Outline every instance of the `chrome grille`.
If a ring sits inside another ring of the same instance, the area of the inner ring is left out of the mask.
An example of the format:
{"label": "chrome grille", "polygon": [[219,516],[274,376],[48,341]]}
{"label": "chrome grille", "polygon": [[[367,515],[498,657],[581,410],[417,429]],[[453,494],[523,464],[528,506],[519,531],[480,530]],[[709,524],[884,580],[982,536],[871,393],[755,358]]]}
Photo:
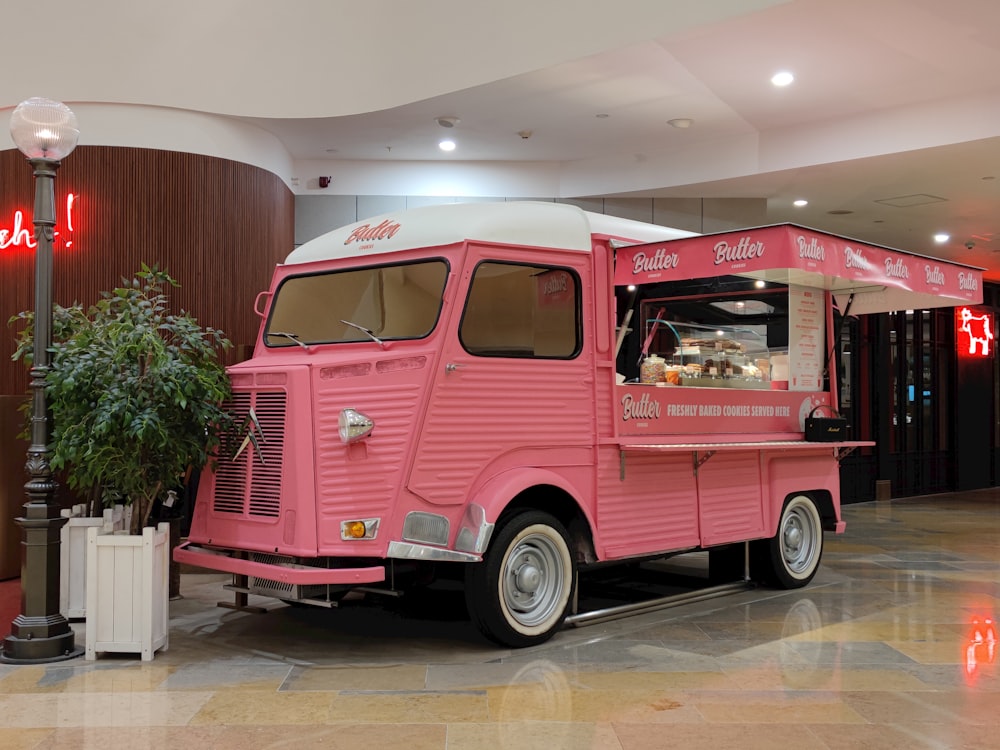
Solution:
{"label": "chrome grille", "polygon": [[251,518],[277,519],[280,512],[281,480],[283,465],[286,405],[286,394],[282,392],[236,392],[227,406],[234,418],[235,431],[223,441],[216,470],[213,508],[216,512],[238,514]]}
{"label": "chrome grille", "polygon": [[[295,585],[254,576],[248,576],[247,587],[255,593],[272,596],[289,596],[294,593]],[[251,561],[271,565],[289,565],[294,563],[294,558],[260,553],[250,553]]]}
{"label": "chrome grille", "polygon": [[[293,584],[255,576],[248,576],[246,588],[251,593],[286,600],[317,599],[321,601],[328,599],[330,593],[327,586],[321,585],[311,585]],[[290,566],[296,564],[296,559],[291,557],[264,553],[250,553],[249,559],[254,562],[278,566]]]}

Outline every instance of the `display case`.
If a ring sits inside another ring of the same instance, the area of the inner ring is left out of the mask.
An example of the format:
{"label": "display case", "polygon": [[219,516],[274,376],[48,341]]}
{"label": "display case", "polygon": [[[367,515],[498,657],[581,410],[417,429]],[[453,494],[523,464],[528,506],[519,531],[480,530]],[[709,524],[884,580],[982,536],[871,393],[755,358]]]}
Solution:
{"label": "display case", "polygon": [[[649,331],[647,338],[657,343],[659,351],[649,353],[641,370],[640,382],[652,383],[663,382],[669,385],[767,389],[771,387],[771,354],[763,337],[753,330],[730,327],[711,326],[653,318],[646,321]],[[658,360],[662,360],[662,378],[660,364]]]}

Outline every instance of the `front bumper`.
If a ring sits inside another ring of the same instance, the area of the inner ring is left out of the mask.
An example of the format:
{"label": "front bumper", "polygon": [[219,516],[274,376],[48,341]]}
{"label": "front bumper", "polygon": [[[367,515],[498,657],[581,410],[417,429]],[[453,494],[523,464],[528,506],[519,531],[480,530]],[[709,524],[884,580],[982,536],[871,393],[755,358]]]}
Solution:
{"label": "front bumper", "polygon": [[385,581],[385,570],[383,566],[363,567],[322,568],[290,563],[274,564],[254,561],[233,556],[223,551],[202,547],[187,541],[174,549],[173,558],[176,562],[238,575],[264,579],[290,585],[366,584]]}

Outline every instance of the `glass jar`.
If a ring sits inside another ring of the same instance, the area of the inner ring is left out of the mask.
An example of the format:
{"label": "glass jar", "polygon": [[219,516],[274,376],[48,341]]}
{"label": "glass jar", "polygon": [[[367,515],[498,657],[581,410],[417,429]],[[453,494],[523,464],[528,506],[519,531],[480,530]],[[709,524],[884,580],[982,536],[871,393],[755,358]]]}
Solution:
{"label": "glass jar", "polygon": [[640,367],[640,382],[644,384],[655,384],[664,381],[666,364],[664,358],[654,355],[650,355],[643,360]]}

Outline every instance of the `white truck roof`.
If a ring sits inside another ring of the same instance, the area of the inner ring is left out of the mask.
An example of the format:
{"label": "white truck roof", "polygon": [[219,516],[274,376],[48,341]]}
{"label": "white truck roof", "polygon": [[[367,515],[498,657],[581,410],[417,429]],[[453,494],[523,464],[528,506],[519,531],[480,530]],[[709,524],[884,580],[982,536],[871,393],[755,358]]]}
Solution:
{"label": "white truck roof", "polygon": [[399,251],[415,248],[443,246],[467,240],[591,252],[593,235],[607,236],[631,243],[660,241],[690,236],[695,233],[586,211],[572,205],[550,202],[512,201],[442,204],[413,208],[365,219],[329,232],[305,243],[293,251],[285,260],[286,265]]}

